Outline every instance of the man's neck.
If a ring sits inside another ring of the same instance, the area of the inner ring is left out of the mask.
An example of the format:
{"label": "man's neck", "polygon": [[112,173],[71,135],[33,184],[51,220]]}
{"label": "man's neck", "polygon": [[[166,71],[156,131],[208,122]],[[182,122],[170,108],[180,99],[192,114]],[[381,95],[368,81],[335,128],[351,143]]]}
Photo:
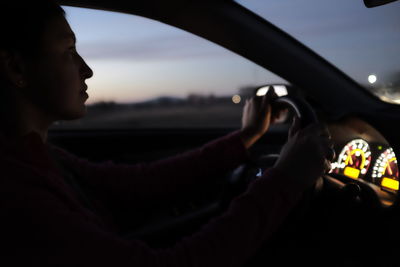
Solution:
{"label": "man's neck", "polygon": [[13,109],[7,116],[6,121],[9,121],[8,125],[7,130],[10,134],[17,136],[23,136],[28,134],[32,132],[39,134],[43,142],[46,143],[47,137],[48,129],[53,122],[53,120],[47,117],[46,114],[30,102],[23,99],[19,99]]}

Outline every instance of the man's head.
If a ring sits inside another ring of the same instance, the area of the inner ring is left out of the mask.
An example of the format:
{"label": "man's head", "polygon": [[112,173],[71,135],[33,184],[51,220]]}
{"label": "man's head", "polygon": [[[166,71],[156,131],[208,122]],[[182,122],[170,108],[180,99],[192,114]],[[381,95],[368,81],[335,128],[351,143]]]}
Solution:
{"label": "man's head", "polygon": [[[75,37],[65,18],[65,14],[62,8],[56,3],[50,0],[33,1],[21,0],[6,4],[2,4],[0,14],[0,27],[2,35],[0,45],[0,89],[2,97],[1,101],[7,100],[12,102],[19,98],[36,108],[51,120],[67,120],[81,117],[87,112],[84,103],[87,98],[85,80],[93,75],[92,71],[78,54],[75,47]],[[5,107],[5,102],[0,104]]]}

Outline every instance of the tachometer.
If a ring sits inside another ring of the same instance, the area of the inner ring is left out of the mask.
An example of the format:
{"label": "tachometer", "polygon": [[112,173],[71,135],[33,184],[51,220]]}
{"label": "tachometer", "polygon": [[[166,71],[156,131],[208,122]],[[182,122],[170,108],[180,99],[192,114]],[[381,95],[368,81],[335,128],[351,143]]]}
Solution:
{"label": "tachometer", "polygon": [[333,169],[332,172],[345,175],[346,176],[353,179],[364,178],[364,177],[368,170],[371,162],[371,153],[369,145],[365,140],[359,139],[355,139],[346,144],[339,155],[337,162],[332,164]]}
{"label": "tachometer", "polygon": [[382,153],[376,161],[373,168],[372,179],[374,183],[386,189],[395,190],[399,190],[399,171],[395,154],[392,148],[388,148]]}

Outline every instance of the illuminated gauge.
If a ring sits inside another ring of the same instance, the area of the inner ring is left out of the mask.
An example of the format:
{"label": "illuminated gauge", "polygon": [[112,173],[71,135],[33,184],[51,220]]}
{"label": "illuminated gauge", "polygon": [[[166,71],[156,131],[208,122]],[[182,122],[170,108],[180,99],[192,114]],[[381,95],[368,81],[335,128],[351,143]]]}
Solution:
{"label": "illuminated gauge", "polygon": [[373,168],[372,179],[374,183],[387,189],[395,190],[399,190],[399,170],[397,164],[397,160],[394,152],[392,148],[388,148],[382,153],[376,161]]}
{"label": "illuminated gauge", "polygon": [[370,165],[371,159],[371,152],[369,146],[367,142],[361,139],[355,139],[348,143],[342,150],[338,157],[337,162],[332,164],[332,172],[345,175],[346,176],[353,179],[363,178],[367,172]]}

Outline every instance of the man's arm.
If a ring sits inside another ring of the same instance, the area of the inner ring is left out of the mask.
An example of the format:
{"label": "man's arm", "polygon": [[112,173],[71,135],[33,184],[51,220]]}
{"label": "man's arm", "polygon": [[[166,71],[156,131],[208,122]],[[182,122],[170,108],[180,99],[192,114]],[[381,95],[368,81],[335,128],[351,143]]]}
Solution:
{"label": "man's arm", "polygon": [[101,163],[93,163],[87,160],[76,157],[60,149],[56,151],[61,157],[72,169],[76,170],[81,177],[100,197],[114,200],[118,200],[136,205],[140,203],[173,201],[196,192],[210,184],[215,177],[226,175],[227,172],[245,161],[248,157],[248,153],[243,143],[241,131],[237,131],[209,143],[198,149],[165,159],[150,163],[136,164],[116,164],[110,161]]}
{"label": "man's arm", "polygon": [[268,129],[275,117],[271,109],[271,101],[278,96],[271,89],[265,97],[254,97],[248,100],[244,108],[242,120],[242,129],[207,144],[200,148],[177,156],[147,164],[126,165],[109,162],[97,164],[78,158],[61,150],[58,151],[70,165],[70,169],[78,170],[80,175],[99,196],[104,200],[108,199],[113,202],[120,199],[120,203],[129,203],[133,205],[141,203],[173,201],[200,191],[208,185],[217,176],[222,176],[245,161],[248,157],[248,150]]}

